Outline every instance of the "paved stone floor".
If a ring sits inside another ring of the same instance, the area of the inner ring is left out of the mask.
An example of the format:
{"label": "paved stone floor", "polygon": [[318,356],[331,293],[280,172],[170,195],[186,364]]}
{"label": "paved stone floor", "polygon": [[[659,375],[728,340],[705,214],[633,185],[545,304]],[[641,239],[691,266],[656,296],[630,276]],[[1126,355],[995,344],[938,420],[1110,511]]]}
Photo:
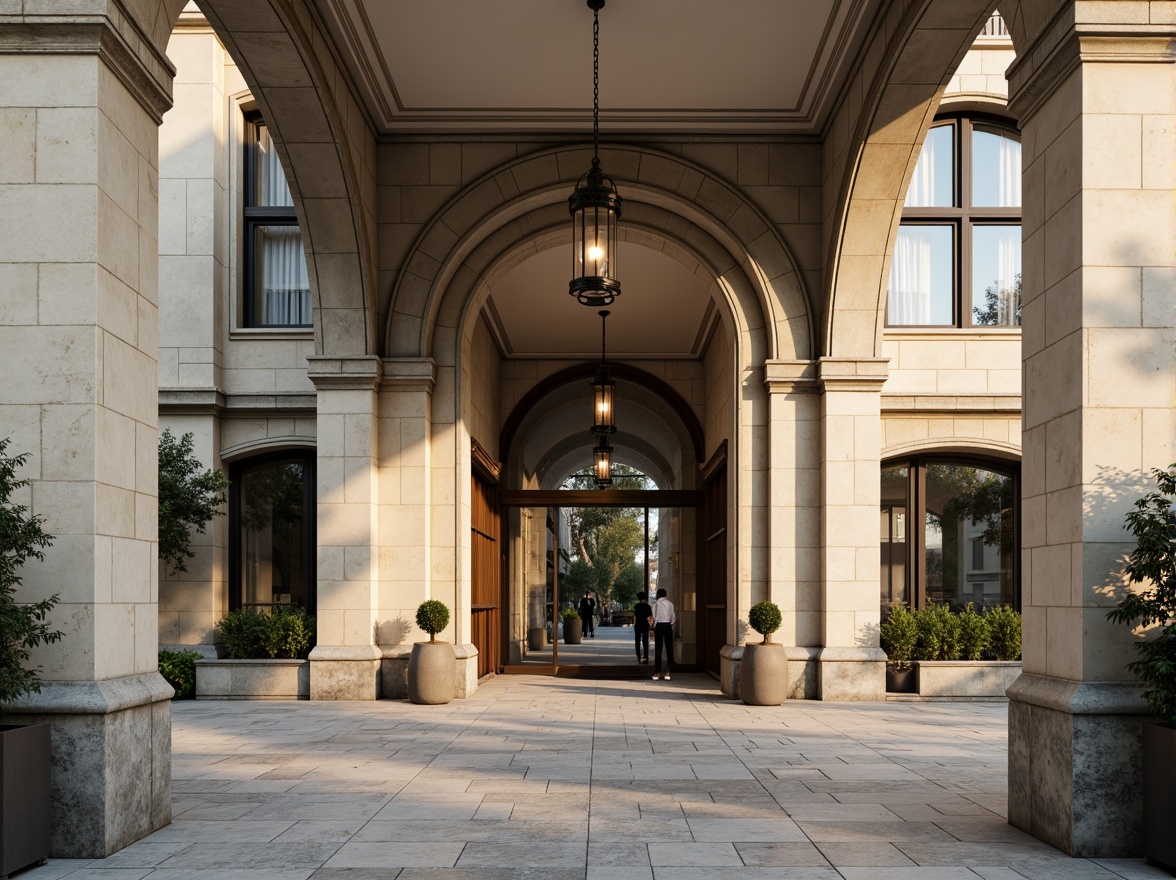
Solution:
{"label": "paved stone floor", "polygon": [[1148,878],[1168,876],[1138,860],[1073,860],[1006,824],[1006,706],[992,703],[908,703],[844,704],[791,701],[779,708],[754,708],[724,699],[704,676],[675,676],[671,682],[603,682],[518,676],[492,679],[470,699],[430,708],[397,701],[362,703],[189,702],[174,704],[174,823],[105,861],[55,861],[16,876],[24,880],[328,880],[705,880],[903,880]]}

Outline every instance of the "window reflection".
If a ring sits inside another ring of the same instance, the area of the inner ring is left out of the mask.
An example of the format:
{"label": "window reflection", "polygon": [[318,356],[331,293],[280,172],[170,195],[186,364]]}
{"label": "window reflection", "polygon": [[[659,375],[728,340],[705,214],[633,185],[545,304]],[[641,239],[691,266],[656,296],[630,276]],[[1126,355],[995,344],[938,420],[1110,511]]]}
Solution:
{"label": "window reflection", "polygon": [[890,272],[888,303],[888,323],[892,325],[951,325],[953,321],[954,286],[953,281],[953,227],[945,225],[905,225],[900,228]]}
{"label": "window reflection", "polygon": [[1021,307],[1021,225],[975,225],[973,229],[973,256],[972,301],[973,323],[977,325],[998,326],[1019,326]]}
{"label": "window reflection", "polygon": [[972,204],[977,207],[1021,207],[1021,144],[1007,133],[995,127],[976,124],[973,129],[972,154]]}
{"label": "window reflection", "polygon": [[928,133],[916,164],[905,202],[906,207],[951,207],[954,203],[953,168],[953,126],[935,126]]}
{"label": "window reflection", "polygon": [[919,458],[881,468],[881,608],[900,601],[915,607],[942,603],[958,610],[971,601],[978,609],[1002,604],[1019,605],[1015,556],[1018,539],[1015,522],[1016,470],[1000,471],[975,464]]}
{"label": "window reflection", "polygon": [[278,605],[297,605],[310,608],[310,595],[308,571],[309,553],[313,548],[306,540],[305,528],[307,485],[307,469],[302,461],[281,461],[261,465],[242,472],[235,488],[239,494],[239,527],[241,604],[245,607],[266,608]]}

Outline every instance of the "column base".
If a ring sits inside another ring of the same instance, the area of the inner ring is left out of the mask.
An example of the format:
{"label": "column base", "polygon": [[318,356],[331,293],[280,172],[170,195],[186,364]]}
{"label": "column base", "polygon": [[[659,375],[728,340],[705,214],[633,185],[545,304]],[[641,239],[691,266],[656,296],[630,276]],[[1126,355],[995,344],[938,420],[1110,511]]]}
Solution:
{"label": "column base", "polygon": [[817,658],[817,699],[825,701],[884,701],[886,696],[885,683],[885,670],[886,656],[881,648],[827,647],[820,649]]}
{"label": "column base", "polygon": [[477,690],[478,682],[478,649],[472,644],[459,644],[454,646],[456,658],[455,695],[457,699],[465,699],[472,695]]}
{"label": "column base", "polygon": [[1080,682],[1024,673],[1009,689],[1009,772],[1008,811],[1009,823],[1074,857],[1134,857],[1142,854],[1141,727],[1149,718],[1142,696],[1143,685],[1132,682]]}
{"label": "column base", "polygon": [[312,650],[309,656],[310,664],[310,700],[315,701],[373,701],[381,698],[381,666],[383,653],[379,647],[370,646],[319,646]]}
{"label": "column base", "polygon": [[51,725],[52,854],[53,858],[88,859],[104,858],[171,823],[171,698],[175,692],[156,671],[101,681],[62,682],[42,681],[40,693],[27,696],[7,707],[7,716],[18,723],[46,723]]}

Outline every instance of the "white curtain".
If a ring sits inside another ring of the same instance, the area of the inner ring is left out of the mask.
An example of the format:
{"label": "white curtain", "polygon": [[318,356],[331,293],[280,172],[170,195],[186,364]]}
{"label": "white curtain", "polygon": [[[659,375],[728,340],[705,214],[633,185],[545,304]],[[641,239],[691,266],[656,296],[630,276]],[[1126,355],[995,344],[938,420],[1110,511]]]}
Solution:
{"label": "white curtain", "polygon": [[909,207],[923,207],[936,205],[935,197],[936,143],[934,128],[928,135],[921,150],[906,197],[905,205]]}
{"label": "white curtain", "polygon": [[309,284],[300,230],[298,226],[260,226],[258,244],[261,254],[262,282],[261,323],[265,325],[308,325],[312,323]]}
{"label": "white curtain", "polygon": [[[1020,247],[1020,227],[1007,227],[1007,231],[1003,231],[997,243],[997,288],[999,292],[998,305],[998,324],[1002,326],[1010,326],[1018,324],[1017,313],[1018,300],[1017,279],[1021,272]],[[1017,176],[1019,182],[1019,172]]]}
{"label": "white curtain", "polygon": [[266,126],[259,126],[257,130],[257,147],[258,155],[257,170],[260,187],[258,206],[292,207],[293,203],[286,177]]}
{"label": "white curtain", "polygon": [[1006,137],[1000,137],[998,150],[999,170],[999,176],[998,207],[1017,207],[1021,205],[1021,143]]}
{"label": "white curtain", "polygon": [[932,287],[932,244],[928,237],[917,232],[900,230],[890,271],[888,299],[888,323],[892,325],[931,325]]}

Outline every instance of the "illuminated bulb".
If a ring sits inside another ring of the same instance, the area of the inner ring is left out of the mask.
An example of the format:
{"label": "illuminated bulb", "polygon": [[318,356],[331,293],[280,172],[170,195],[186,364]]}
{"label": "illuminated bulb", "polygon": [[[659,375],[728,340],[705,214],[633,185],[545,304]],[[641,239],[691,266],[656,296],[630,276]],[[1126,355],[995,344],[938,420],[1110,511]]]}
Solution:
{"label": "illuminated bulb", "polygon": [[588,248],[588,255],[590,260],[596,262],[600,261],[603,257],[604,253],[601,247],[595,245]]}

